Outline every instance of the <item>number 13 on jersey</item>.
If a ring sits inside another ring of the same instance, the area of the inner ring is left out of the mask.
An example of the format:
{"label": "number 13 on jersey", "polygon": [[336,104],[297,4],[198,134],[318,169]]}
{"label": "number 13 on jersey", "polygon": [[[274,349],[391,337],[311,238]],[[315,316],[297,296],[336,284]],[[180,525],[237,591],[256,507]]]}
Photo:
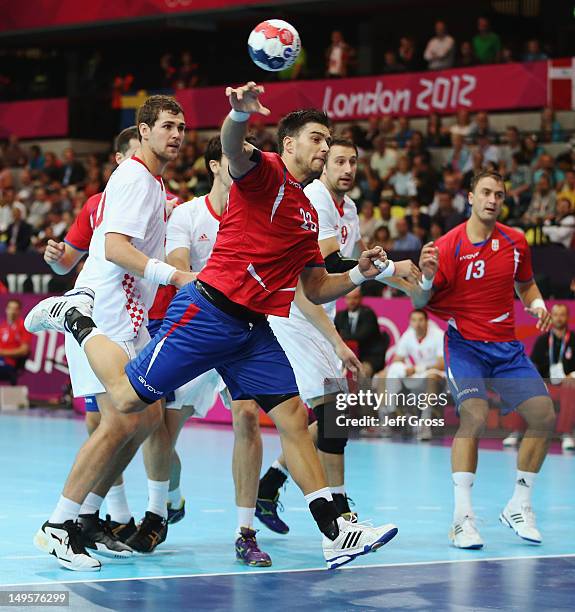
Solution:
{"label": "number 13 on jersey", "polygon": [[465,280],[470,280],[471,278],[478,279],[482,278],[485,274],[485,260],[478,260],[469,263],[466,273]]}

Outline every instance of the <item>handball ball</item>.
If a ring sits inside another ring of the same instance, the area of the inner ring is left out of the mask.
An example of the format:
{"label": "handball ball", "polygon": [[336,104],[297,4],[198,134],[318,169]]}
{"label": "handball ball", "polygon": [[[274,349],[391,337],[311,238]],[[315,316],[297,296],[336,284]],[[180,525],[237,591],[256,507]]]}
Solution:
{"label": "handball ball", "polygon": [[283,20],[271,19],[262,22],[253,29],[248,40],[248,48],[251,59],[257,66],[267,71],[280,71],[291,67],[297,59],[301,46],[299,34],[293,26]]}

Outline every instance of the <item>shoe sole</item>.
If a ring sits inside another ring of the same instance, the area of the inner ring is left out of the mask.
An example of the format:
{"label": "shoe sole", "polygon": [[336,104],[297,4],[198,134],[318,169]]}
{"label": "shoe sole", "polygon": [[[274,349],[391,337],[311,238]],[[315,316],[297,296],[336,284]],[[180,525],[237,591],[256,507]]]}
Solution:
{"label": "shoe sole", "polygon": [[508,527],[521,539],[532,545],[538,545],[542,544],[542,540],[536,540],[525,537],[520,535],[510,522],[505,517],[502,512],[499,517],[499,520],[503,525]]}
{"label": "shoe sole", "polygon": [[69,563],[61,559],[56,555],[53,547],[50,547],[46,534],[40,529],[35,535],[33,539],[34,545],[41,551],[54,556],[61,567],[70,571],[82,571],[89,572],[100,571],[101,567],[100,563],[97,565],[90,567],[75,568],[70,566]]}
{"label": "shoe sole", "polygon": [[243,559],[240,557],[236,556],[236,560],[239,564],[250,567],[271,567],[272,565],[272,561],[260,562],[248,562]]}
{"label": "shoe sole", "polygon": [[89,549],[93,550],[94,554],[107,558],[112,558],[123,559],[131,557],[134,553],[132,549],[124,551],[115,551],[111,550],[100,543],[96,543],[96,549]]}
{"label": "shoe sole", "polygon": [[184,512],[180,514],[178,513],[171,517],[167,519],[167,524],[172,525],[176,524],[185,518],[185,512]]}
{"label": "shoe sole", "polygon": [[349,563],[358,557],[376,551],[394,538],[398,532],[398,528],[394,527],[380,537],[377,541],[370,545],[365,545],[362,551],[355,553],[342,555],[333,559],[327,560],[328,570],[333,570]]}

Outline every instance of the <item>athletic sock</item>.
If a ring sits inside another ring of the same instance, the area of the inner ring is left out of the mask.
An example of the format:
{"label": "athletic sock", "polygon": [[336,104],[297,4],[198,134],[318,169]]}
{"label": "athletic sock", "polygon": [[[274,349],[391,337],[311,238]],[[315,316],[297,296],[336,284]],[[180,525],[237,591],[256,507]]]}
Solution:
{"label": "athletic sock", "polygon": [[180,487],[179,486],[173,490],[168,492],[168,503],[170,504],[172,509],[178,509],[181,507],[182,499]]}
{"label": "athletic sock", "polygon": [[123,524],[130,522],[132,515],[130,511],[126,495],[124,484],[122,484],[111,487],[106,497],[107,508],[112,521]]}
{"label": "athletic sock", "polygon": [[167,520],[167,507],[169,484],[169,480],[163,481],[156,481],[148,479],[148,505],[147,510]]}
{"label": "athletic sock", "polygon": [[281,470],[272,466],[267,471],[261,479],[259,483],[258,498],[273,500],[278,494],[280,489],[287,479],[287,475]]}
{"label": "athletic sock", "polygon": [[317,491],[311,493],[305,496],[306,501],[315,520],[320,530],[325,536],[333,541],[339,534],[339,527],[337,521],[340,515],[335,505],[329,488],[326,487]]}
{"label": "athletic sock", "polygon": [[50,517],[49,522],[55,524],[61,524],[68,520],[76,520],[80,512],[81,504],[75,502],[61,495],[55,509]]}
{"label": "athletic sock", "polygon": [[454,499],[455,503],[454,514],[454,522],[458,522],[462,520],[467,516],[473,517],[474,516],[471,499],[471,489],[474,482],[475,474],[470,472],[455,472],[452,474],[454,487]]}
{"label": "athletic sock", "polygon": [[81,506],[79,514],[82,515],[93,514],[98,513],[103,502],[104,498],[92,492],[89,492]]}
{"label": "athletic sock", "polygon": [[523,505],[531,505],[531,496],[535,478],[537,474],[535,473],[517,470],[516,480],[513,495],[510,501],[510,505],[520,507]]}
{"label": "athletic sock", "polygon": [[236,537],[240,536],[242,527],[246,528],[253,529],[253,522],[255,514],[255,507],[251,508],[247,507],[241,507],[237,506],[237,515],[238,519],[237,526]]}

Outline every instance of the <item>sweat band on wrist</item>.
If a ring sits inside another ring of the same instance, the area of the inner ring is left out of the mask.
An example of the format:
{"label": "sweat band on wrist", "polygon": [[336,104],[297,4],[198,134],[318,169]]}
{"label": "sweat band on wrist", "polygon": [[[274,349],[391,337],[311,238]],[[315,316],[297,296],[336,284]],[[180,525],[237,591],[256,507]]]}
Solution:
{"label": "sweat band on wrist", "polygon": [[229,117],[232,121],[237,122],[244,122],[248,121],[251,115],[251,113],[239,111],[232,109],[229,113]]}
{"label": "sweat band on wrist", "polygon": [[355,266],[355,267],[349,270],[349,277],[352,283],[357,286],[361,285],[361,284],[368,279],[363,275],[359,269],[359,266]]}
{"label": "sweat band on wrist", "polygon": [[173,275],[177,270],[175,267],[168,264],[157,259],[150,258],[146,265],[144,273],[144,278],[156,285],[169,285]]}
{"label": "sweat band on wrist", "polygon": [[[381,282],[386,278],[392,277],[395,273],[395,263],[391,260],[387,260],[385,268],[375,277],[375,280]],[[376,263],[375,266],[381,269]]]}
{"label": "sweat band on wrist", "polygon": [[547,310],[546,304],[542,298],[535,298],[531,303],[529,307],[529,308],[534,309],[541,308],[545,310]]}
{"label": "sweat band on wrist", "polygon": [[433,281],[435,277],[435,276],[428,278],[424,276],[419,282],[419,286],[425,291],[430,291],[428,290],[433,289]]}

